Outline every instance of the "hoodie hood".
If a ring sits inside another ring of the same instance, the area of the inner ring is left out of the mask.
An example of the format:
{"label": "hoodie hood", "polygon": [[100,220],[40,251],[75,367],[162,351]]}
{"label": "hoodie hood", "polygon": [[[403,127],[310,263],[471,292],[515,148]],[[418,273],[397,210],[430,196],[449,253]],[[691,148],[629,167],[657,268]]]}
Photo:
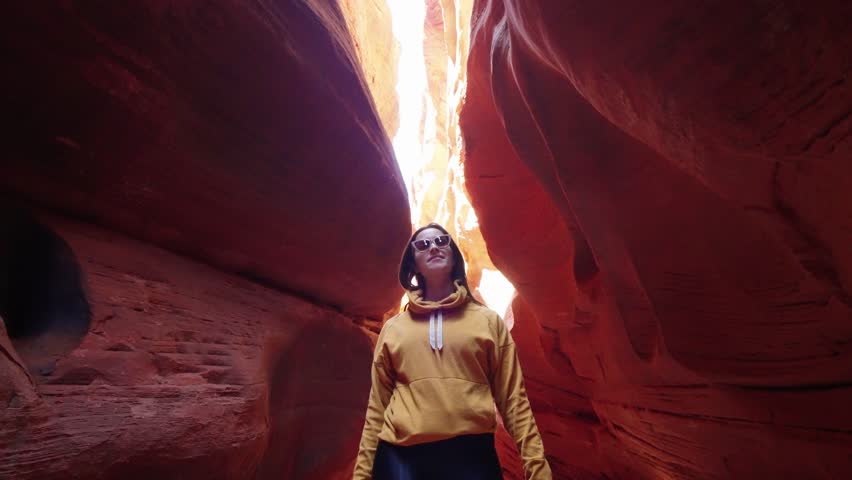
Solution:
{"label": "hoodie hood", "polygon": [[440,301],[427,301],[423,299],[423,291],[420,289],[413,291],[408,291],[409,304],[408,305],[409,310],[418,313],[429,313],[429,343],[432,350],[442,351],[443,345],[443,311],[460,307],[469,301],[468,291],[460,281],[454,280],[455,292]]}
{"label": "hoodie hood", "polygon": [[423,290],[421,289],[407,292],[409,302],[408,309],[413,312],[422,314],[434,312],[438,310],[448,310],[456,308],[463,305],[469,301],[469,293],[459,280],[454,280],[455,292],[439,301],[427,301],[423,299]]}

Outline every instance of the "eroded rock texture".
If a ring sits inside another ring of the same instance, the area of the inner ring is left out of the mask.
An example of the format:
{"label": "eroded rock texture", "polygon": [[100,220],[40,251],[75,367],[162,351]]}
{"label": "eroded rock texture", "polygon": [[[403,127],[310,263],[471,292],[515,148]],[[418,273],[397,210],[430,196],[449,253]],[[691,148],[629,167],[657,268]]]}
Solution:
{"label": "eroded rock texture", "polygon": [[850,155],[852,151],[852,91],[848,80],[852,59],[848,2],[716,2],[700,3],[612,1],[604,2],[481,0],[474,7],[466,102],[462,115],[466,180],[491,257],[518,289],[513,333],[519,345],[533,403],[556,474],[561,478],[845,478],[852,475],[852,416],[846,406],[852,401],[852,212]]}
{"label": "eroded rock texture", "polygon": [[386,88],[366,80],[358,59],[371,53],[352,44],[350,29],[359,15],[378,20],[374,28],[379,37],[391,24],[372,3],[346,2],[346,16],[336,2],[294,1],[267,2],[68,2],[20,3],[7,8],[8,27],[0,33],[12,74],[2,79],[5,112],[16,121],[5,131],[9,140],[0,169],[0,415],[0,478],[22,479],[330,479],[350,477],[364,418],[373,335],[383,314],[398,303],[401,293],[396,278],[399,248],[411,232],[405,190],[382,122],[395,123],[395,101],[373,102],[371,94]]}
{"label": "eroded rock texture", "polygon": [[78,258],[91,312],[91,327],[71,352],[59,357],[43,355],[56,339],[54,328],[37,337],[6,339],[0,346],[6,352],[17,347],[22,357],[2,357],[1,373],[12,378],[10,395],[5,381],[0,395],[11,398],[0,417],[0,477],[21,479],[110,478],[346,478],[363,424],[363,402],[369,388],[368,364],[373,345],[362,329],[343,315],[132,240],[88,226],[52,219],[48,223],[69,245]]}

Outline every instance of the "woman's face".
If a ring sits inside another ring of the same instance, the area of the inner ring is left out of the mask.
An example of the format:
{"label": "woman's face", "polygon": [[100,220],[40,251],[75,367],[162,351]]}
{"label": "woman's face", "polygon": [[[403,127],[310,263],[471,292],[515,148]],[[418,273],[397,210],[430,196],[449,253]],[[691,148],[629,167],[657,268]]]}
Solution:
{"label": "woman's face", "polygon": [[454,263],[453,253],[448,242],[445,246],[438,246],[435,238],[446,234],[435,228],[426,228],[415,236],[414,242],[422,240],[429,240],[429,246],[424,250],[419,250],[413,246],[409,247],[414,249],[414,256],[417,272],[429,278],[451,274]]}

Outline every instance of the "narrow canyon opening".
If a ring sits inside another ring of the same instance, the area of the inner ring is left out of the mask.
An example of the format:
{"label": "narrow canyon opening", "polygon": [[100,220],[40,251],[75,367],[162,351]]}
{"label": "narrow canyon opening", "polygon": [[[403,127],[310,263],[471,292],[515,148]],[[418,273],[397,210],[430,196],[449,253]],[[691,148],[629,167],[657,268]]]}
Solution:
{"label": "narrow canyon opening", "polygon": [[[365,419],[374,349],[382,322],[400,309],[399,259],[412,228],[434,221],[450,230],[464,255],[473,292],[507,320],[553,477],[589,480],[844,479],[852,477],[852,248],[852,81],[852,2],[669,2],[546,0],[263,0],[258,2],[141,0],[133,2],[14,2],[0,35],[11,74],[2,77],[10,142],[0,166],[0,199],[27,212],[23,218],[0,219],[0,478],[38,480],[142,478],[343,480],[351,478]],[[517,447],[505,430],[497,430],[505,480],[524,479]]]}
{"label": "narrow canyon opening", "polygon": [[466,88],[466,64],[469,29],[464,23],[456,29],[457,22],[470,17],[471,2],[459,2],[458,6],[451,2],[388,0],[394,37],[399,47],[395,91],[398,101],[398,125],[395,132],[388,127],[397,161],[406,186],[413,229],[434,222],[444,226],[455,239],[466,261],[469,283],[475,296],[502,316],[512,318],[508,311],[515,292],[514,287],[491,261],[465,184],[462,136],[459,127],[459,115]]}

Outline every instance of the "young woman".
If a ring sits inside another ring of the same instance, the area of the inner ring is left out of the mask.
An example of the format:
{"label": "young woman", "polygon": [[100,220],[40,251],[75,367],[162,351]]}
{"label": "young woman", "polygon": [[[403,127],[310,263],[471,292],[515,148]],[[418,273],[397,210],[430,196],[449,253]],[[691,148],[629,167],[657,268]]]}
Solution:
{"label": "young woman", "polygon": [[357,480],[491,480],[503,478],[494,444],[494,434],[496,427],[495,404],[520,451],[527,479],[551,479],[552,475],[544,454],[543,445],[530,407],[512,337],[498,315],[472,298],[467,284],[463,256],[446,230],[439,225],[432,223],[416,231],[405,248],[400,267],[400,282],[407,292],[409,302],[405,310],[385,323],[378,338],[372,365],[372,384],[361,441],[353,478]]}

